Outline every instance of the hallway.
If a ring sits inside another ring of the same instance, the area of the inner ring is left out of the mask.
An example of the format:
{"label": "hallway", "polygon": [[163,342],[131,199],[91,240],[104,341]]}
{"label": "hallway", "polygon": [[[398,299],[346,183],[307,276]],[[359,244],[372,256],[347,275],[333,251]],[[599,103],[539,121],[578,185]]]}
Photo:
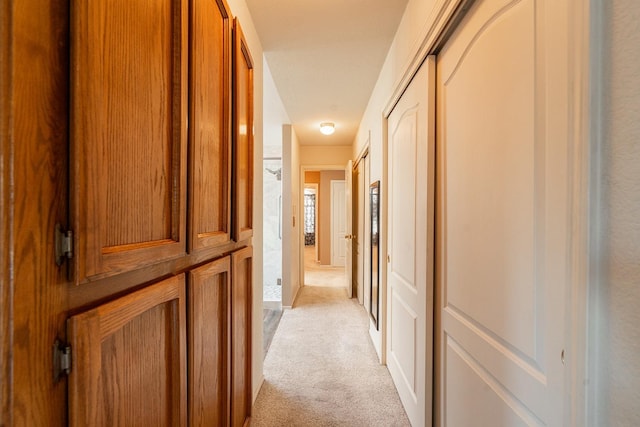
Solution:
{"label": "hallway", "polygon": [[265,381],[253,408],[251,426],[409,426],[408,421],[386,367],[379,364],[367,330],[369,322],[366,314],[358,304],[356,299],[347,299],[343,289],[335,287],[303,286],[293,309],[285,311],[266,358],[264,368]]}

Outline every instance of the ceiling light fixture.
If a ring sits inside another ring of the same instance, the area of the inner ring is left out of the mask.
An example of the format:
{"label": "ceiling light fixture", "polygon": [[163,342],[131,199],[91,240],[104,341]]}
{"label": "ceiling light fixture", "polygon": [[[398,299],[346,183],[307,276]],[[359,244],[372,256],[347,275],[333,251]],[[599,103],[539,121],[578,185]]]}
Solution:
{"label": "ceiling light fixture", "polygon": [[320,131],[325,135],[329,135],[333,134],[335,130],[335,126],[334,123],[329,122],[325,122],[320,124]]}

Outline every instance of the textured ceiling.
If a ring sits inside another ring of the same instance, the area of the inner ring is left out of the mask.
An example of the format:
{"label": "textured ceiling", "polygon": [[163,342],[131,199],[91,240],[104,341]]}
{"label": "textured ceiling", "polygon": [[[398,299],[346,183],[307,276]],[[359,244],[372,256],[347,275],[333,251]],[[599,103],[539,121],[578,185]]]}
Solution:
{"label": "textured ceiling", "polygon": [[[246,0],[277,88],[301,145],[352,145],[361,119],[401,17],[406,6],[407,0]],[[326,121],[335,122],[337,131],[329,137],[319,133],[319,124]]]}

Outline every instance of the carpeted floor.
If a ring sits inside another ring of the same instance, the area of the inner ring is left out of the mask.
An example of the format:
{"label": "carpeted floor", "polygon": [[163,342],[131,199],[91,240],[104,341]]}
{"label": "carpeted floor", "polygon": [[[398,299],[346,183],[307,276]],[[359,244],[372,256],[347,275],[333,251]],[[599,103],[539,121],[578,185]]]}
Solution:
{"label": "carpeted floor", "polygon": [[308,286],[341,287],[346,287],[347,279],[344,267],[339,267],[319,264],[319,262],[315,261],[315,246],[306,246],[304,252],[304,284]]}
{"label": "carpeted floor", "polygon": [[355,299],[347,299],[344,289],[334,287],[304,286],[293,309],[285,310],[266,357],[264,367],[265,380],[253,409],[251,425],[255,427],[268,426],[348,426],[352,427],[389,426],[410,426],[386,367],[379,364],[367,332],[368,318]]}

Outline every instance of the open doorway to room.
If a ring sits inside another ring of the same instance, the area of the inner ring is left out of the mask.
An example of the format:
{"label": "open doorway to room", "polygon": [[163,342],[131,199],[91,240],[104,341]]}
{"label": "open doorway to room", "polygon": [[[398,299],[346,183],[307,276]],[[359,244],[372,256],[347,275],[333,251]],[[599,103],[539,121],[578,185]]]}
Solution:
{"label": "open doorway to room", "polygon": [[[344,169],[338,170],[321,169],[323,170],[304,170],[304,185],[303,204],[304,208],[303,221],[304,286],[345,287],[347,278],[345,274],[344,257],[343,250],[341,263],[340,250],[345,244],[344,228],[339,225],[346,222],[344,204],[344,192],[338,191],[341,185],[344,191],[345,175]],[[342,208],[338,205],[342,202]]]}
{"label": "open doorway to room", "polygon": [[264,253],[263,276],[263,350],[265,356],[282,315],[282,158],[278,156],[263,158],[263,249]]}

